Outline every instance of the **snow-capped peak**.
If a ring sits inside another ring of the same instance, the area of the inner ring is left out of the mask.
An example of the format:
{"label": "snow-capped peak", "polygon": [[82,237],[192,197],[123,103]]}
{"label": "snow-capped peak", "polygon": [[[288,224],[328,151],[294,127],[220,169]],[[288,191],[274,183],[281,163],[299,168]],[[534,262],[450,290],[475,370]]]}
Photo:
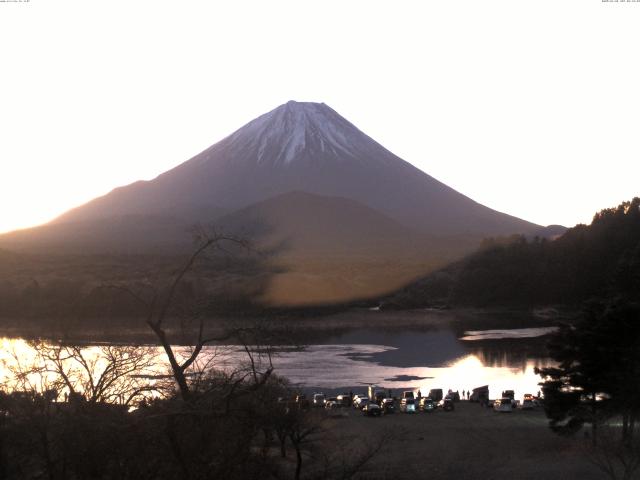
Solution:
{"label": "snow-capped peak", "polygon": [[357,157],[357,143],[362,143],[362,137],[370,139],[349,122],[323,103],[289,101],[249,123],[227,138],[234,147],[247,148],[255,152],[257,163],[266,163],[284,165],[290,164],[304,151],[340,157]]}

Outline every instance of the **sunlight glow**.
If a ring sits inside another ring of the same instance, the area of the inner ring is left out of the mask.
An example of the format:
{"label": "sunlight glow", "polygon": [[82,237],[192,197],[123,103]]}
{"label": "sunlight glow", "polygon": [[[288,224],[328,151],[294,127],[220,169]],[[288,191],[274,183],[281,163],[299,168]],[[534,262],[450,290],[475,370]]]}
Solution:
{"label": "sunlight glow", "polygon": [[[400,386],[420,390],[425,397],[431,388],[441,388],[446,393],[448,389],[460,392],[489,384],[491,399],[499,397],[501,392],[508,389],[514,390],[518,400],[526,393],[537,393],[540,379],[533,371],[536,366],[550,366],[549,362],[540,360],[530,360],[522,367],[491,366],[475,355],[465,355],[449,365],[441,367],[397,367],[385,366],[365,359],[369,355],[394,348],[378,345],[359,345],[309,345],[303,351],[274,347],[275,352],[271,359],[258,352],[254,352],[254,359],[258,369],[265,369],[272,361],[277,374],[288,378],[292,385],[332,388],[362,385],[374,385],[395,391]],[[37,359],[33,349],[25,340],[2,338],[0,342],[0,383],[10,391],[18,386],[12,373],[19,367],[28,370]],[[196,367],[205,370],[213,368],[221,372],[230,372],[236,370],[247,361],[244,349],[237,346],[212,346],[204,349]],[[30,389],[41,392],[50,387],[51,376],[43,378],[33,375],[28,377]],[[168,371],[161,349],[157,347],[158,361],[148,373],[165,375]],[[88,358],[94,360],[98,357],[100,347],[94,346],[82,350]],[[175,348],[179,357],[185,358],[189,354],[185,348]],[[105,365],[97,361],[94,366],[95,371],[100,371]],[[396,381],[391,379],[396,376],[407,376],[407,380]],[[356,353],[360,356],[357,360],[348,357]],[[66,390],[60,390],[59,397]]]}
{"label": "sunlight glow", "polygon": [[183,162],[252,119],[291,99],[325,102],[381,144],[424,171],[484,205],[542,224],[589,222],[596,211],[638,195],[640,107],[640,63],[633,62],[640,39],[640,10],[635,4],[577,0],[558,2],[412,2],[401,6],[380,1],[272,2],[157,2],[149,0],[123,3],[74,1],[59,2],[9,2],[0,4],[0,34],[3,71],[0,92],[0,163],[0,232],[39,224],[116,187],[155,176]]}

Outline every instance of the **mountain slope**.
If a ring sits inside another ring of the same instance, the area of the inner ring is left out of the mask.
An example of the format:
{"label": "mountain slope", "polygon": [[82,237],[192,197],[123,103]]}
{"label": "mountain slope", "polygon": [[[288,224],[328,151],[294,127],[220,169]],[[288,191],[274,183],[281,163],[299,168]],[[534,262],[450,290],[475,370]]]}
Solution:
{"label": "mountain slope", "polygon": [[538,226],[480,205],[419,170],[388,151],[330,108],[324,104],[289,102],[251,122],[190,160],[150,181],[138,182],[117,189],[59,217],[54,223],[90,220],[121,215],[140,214],[167,214],[196,217],[195,210],[207,208],[230,212],[283,193],[297,191],[352,199],[377,210],[404,225],[434,234],[475,234],[492,235],[531,231]]}
{"label": "mountain slope", "polygon": [[255,239],[264,245],[281,245],[284,249],[298,253],[308,252],[338,253],[351,254],[355,252],[373,249],[383,251],[390,247],[397,249],[404,244],[419,243],[425,240],[425,236],[353,200],[337,197],[329,197],[301,192],[290,192],[273,197],[240,210],[219,219],[219,223],[226,229],[247,238]]}
{"label": "mountain slope", "polygon": [[349,301],[355,298],[366,298],[394,290],[431,270],[459,257],[477,244],[478,238],[440,238],[426,235],[406,227],[370,208],[350,199],[322,196],[301,192],[290,192],[257,203],[221,218],[219,222],[227,231],[251,239],[261,251],[272,251],[271,262],[269,285],[262,299],[267,304],[287,305]]}
{"label": "mountain slope", "polygon": [[4,248],[20,252],[66,254],[81,253],[85,254],[108,253],[173,253],[189,246],[191,237],[189,230],[194,224],[180,217],[156,214],[128,214],[101,218],[64,222],[54,222],[36,227],[14,231],[0,236],[0,245]]}

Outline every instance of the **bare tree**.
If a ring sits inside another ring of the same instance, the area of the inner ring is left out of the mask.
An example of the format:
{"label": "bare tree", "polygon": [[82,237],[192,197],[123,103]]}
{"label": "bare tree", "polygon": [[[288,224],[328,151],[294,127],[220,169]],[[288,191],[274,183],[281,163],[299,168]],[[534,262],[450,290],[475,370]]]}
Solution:
{"label": "bare tree", "polygon": [[29,343],[36,353],[37,362],[32,368],[32,373],[40,373],[44,378],[51,377],[56,391],[68,390],[69,395],[81,394],[86,401],[128,405],[158,388],[149,381],[160,368],[155,349],[148,347],[121,345],[105,345],[93,347],[73,345],[68,345],[60,341],[48,341],[38,340]]}
{"label": "bare tree", "polygon": [[249,248],[248,242],[237,237],[222,234],[215,231],[211,233],[207,232],[202,228],[196,228],[195,233],[197,247],[178,271],[174,275],[166,288],[159,288],[153,285],[146,285],[143,291],[136,292],[131,287],[122,285],[106,285],[100,288],[106,288],[122,290],[134,298],[138,303],[142,305],[146,313],[145,322],[157,338],[165,353],[174,379],[178,387],[181,396],[184,400],[188,400],[192,394],[188,378],[188,370],[193,366],[205,345],[215,342],[229,340],[237,334],[237,330],[219,335],[205,335],[205,317],[197,310],[193,312],[193,320],[197,322],[196,335],[189,352],[187,356],[181,356],[174,350],[166,326],[167,318],[176,300],[179,288],[188,273],[192,271],[197,261],[206,255],[207,251],[214,250],[229,253],[226,244],[230,244],[247,249]]}
{"label": "bare tree", "polygon": [[314,443],[315,436],[321,432],[322,428],[321,426],[322,418],[316,415],[297,408],[295,411],[290,413],[295,416],[294,420],[290,423],[288,435],[296,454],[296,467],[294,476],[295,480],[299,480],[300,478],[303,465],[303,451],[304,447]]}
{"label": "bare tree", "polygon": [[59,340],[46,340],[38,339],[26,343],[30,348],[30,354],[10,352],[9,358],[3,361],[6,374],[4,385],[6,390],[27,393],[33,395],[41,395],[48,401],[58,401],[62,393],[72,396],[80,395],[87,401],[94,403],[100,402],[114,404],[129,405],[143,396],[158,390],[152,379],[161,367],[156,349],[148,347],[116,345],[84,346],[65,343]]}

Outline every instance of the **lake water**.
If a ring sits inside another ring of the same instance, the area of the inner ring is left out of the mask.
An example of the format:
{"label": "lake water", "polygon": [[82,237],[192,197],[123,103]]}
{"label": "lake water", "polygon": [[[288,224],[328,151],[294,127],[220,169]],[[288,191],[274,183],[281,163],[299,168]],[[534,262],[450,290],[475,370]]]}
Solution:
{"label": "lake water", "polygon": [[427,393],[431,388],[442,388],[445,392],[449,389],[462,392],[484,385],[489,385],[492,399],[508,388],[515,391],[518,399],[526,393],[538,393],[540,377],[534,373],[534,368],[550,366],[552,362],[547,357],[545,348],[546,336],[556,328],[550,327],[528,329],[506,329],[486,331],[466,331],[460,336],[448,329],[394,333],[368,332],[358,330],[328,339],[321,344],[307,346],[303,351],[284,351],[274,359],[275,370],[295,384],[322,389],[343,390],[348,387],[374,385],[388,389],[400,389],[409,388]]}
{"label": "lake water", "polygon": [[[466,330],[458,328],[404,329],[397,331],[391,328],[370,330],[359,328],[325,337],[313,344],[298,348],[282,347],[272,358],[275,372],[289,379],[291,383],[307,390],[334,391],[360,391],[371,385],[394,390],[410,388],[425,394],[433,387],[462,392],[484,385],[489,385],[491,398],[499,397],[502,390],[514,390],[518,399],[526,393],[538,393],[540,379],[534,372],[535,367],[551,366],[545,348],[546,337],[555,327],[541,326],[519,328],[502,328]],[[9,367],[18,360],[27,365],[33,354],[25,340],[4,338],[0,355],[0,375],[6,379],[9,375]],[[247,356],[237,345],[204,349],[203,358],[214,358],[217,368],[232,369]]]}

